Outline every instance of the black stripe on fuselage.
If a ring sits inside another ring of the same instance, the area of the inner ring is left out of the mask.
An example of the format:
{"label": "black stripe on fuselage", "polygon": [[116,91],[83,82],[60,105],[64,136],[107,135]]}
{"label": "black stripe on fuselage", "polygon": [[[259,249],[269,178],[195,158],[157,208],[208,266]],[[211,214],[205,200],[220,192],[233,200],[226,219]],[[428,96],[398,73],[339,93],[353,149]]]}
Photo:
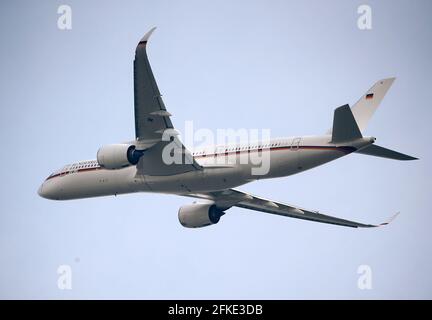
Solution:
{"label": "black stripe on fuselage", "polygon": [[294,150],[292,151],[299,150],[333,150],[342,152],[346,154],[349,154],[358,150],[354,147],[348,146],[342,146],[338,147],[332,146],[299,146],[297,147],[284,146],[280,147],[260,148],[248,150],[243,150],[229,151],[217,153],[212,153],[193,156],[196,158],[216,156],[221,156],[225,155],[247,153],[254,152],[258,152],[264,150],[274,151],[283,150]]}
{"label": "black stripe on fuselage", "polygon": [[[216,153],[212,153],[194,156],[195,158],[199,158],[219,156],[226,156],[232,154],[239,154],[244,153],[257,152],[265,150],[273,151],[288,150],[331,150],[343,152],[345,154],[349,154],[358,150],[354,147],[348,146],[338,146],[340,147],[332,146],[301,146],[295,147],[285,146],[281,146],[282,147],[260,148],[249,150],[243,150],[231,151]],[[99,170],[104,169],[98,165],[97,167],[84,168],[72,171],[75,172],[85,172]],[[66,171],[53,175],[49,176],[46,180],[52,179],[52,178],[64,176],[72,172],[70,171]]]}

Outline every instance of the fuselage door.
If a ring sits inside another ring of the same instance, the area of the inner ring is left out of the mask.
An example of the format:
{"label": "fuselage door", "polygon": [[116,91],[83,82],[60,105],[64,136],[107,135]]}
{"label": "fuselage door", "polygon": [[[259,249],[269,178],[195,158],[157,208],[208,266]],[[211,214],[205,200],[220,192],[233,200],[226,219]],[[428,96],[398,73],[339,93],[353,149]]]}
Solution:
{"label": "fuselage door", "polygon": [[296,137],[298,138],[294,138],[292,141],[291,147],[291,151],[298,151],[300,146],[301,138],[302,137]]}
{"label": "fuselage door", "polygon": [[301,137],[297,137],[292,140],[291,149],[293,156],[294,165],[297,171],[298,170],[302,170],[302,166],[300,162],[300,154],[299,150],[300,150]]}

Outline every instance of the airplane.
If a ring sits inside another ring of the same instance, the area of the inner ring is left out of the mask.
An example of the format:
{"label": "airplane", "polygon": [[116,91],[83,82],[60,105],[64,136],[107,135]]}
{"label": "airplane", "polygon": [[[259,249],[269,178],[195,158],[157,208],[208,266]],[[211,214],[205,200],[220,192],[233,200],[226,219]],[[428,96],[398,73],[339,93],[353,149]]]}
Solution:
{"label": "airplane", "polygon": [[[155,28],[151,28],[139,42],[135,50],[134,69],[134,84],[135,140],[128,142],[102,146],[98,151],[96,160],[82,161],[67,165],[48,176],[37,191],[41,197],[54,200],[63,200],[144,192],[172,194],[195,198],[199,200],[183,206],[178,211],[178,220],[184,227],[195,228],[217,224],[228,209],[238,207],[288,217],[354,228],[368,228],[388,225],[396,216],[381,224],[366,224],[323,214],[318,211],[278,202],[243,192],[235,188],[253,181],[288,176],[319,166],[352,153],[374,156],[398,160],[415,160],[418,159],[374,144],[376,139],[362,134],[372,116],[380,104],[395,78],[384,79],[376,82],[351,109],[348,104],[334,109],[333,127],[323,135],[280,138],[227,145],[207,147],[191,151],[183,145],[171,121],[171,116],[164,104],[147,57],[147,47],[148,41]],[[241,162],[238,158],[253,155],[269,156],[269,169],[264,175],[257,175],[253,173],[251,161]],[[167,155],[178,158],[182,161],[166,161]],[[233,162],[219,161],[233,158]]]}

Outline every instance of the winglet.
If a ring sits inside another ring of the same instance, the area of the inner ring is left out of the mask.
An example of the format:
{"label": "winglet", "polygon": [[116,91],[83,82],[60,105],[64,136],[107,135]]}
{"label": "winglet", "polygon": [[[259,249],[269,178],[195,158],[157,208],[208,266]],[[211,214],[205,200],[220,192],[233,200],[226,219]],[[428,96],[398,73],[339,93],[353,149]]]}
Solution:
{"label": "winglet", "polygon": [[390,224],[392,221],[396,219],[396,218],[400,213],[401,212],[397,212],[396,214],[392,216],[385,222],[378,225],[376,225],[376,227],[380,227]]}
{"label": "winglet", "polygon": [[143,37],[140,41],[139,44],[146,44],[148,41],[150,37],[156,28],[157,27],[154,27],[148,31]]}

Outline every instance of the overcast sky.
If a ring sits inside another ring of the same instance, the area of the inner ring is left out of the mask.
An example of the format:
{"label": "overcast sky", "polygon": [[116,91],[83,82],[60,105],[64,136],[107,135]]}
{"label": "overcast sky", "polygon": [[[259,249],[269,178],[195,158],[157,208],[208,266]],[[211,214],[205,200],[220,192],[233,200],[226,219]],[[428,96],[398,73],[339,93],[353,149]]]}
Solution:
{"label": "overcast sky", "polygon": [[[359,1],[93,1],[0,1],[0,129],[2,140],[0,211],[0,298],[173,298],[177,299],[236,298],[262,299],[335,298],[373,299],[392,298],[432,298],[431,215],[431,154],[429,143],[431,135],[432,1],[367,1],[372,10],[372,30],[360,30],[357,25]],[[322,134],[331,126],[334,108],[347,103],[353,104],[377,79],[398,77],[364,134],[377,136],[377,144],[419,157],[420,161],[400,162],[355,154],[299,175],[249,184],[239,189],[268,198],[367,223],[379,223],[398,211],[402,213],[389,227],[361,230],[290,219],[237,208],[231,208],[218,225],[192,230],[183,228],[178,222],[177,211],[181,205],[191,203],[190,198],[153,194],[139,194],[59,202],[42,199],[36,193],[41,182],[55,169],[78,160],[93,159],[100,146],[134,138],[133,91],[133,57],[137,41],[153,26],[158,26],[147,49],[154,73],[175,126],[182,132],[186,120],[193,120],[195,128],[271,129],[272,137]],[[62,3],[72,7],[72,30],[59,30],[57,9]],[[62,265],[70,266],[72,273],[72,290],[59,290],[57,268]],[[372,290],[358,289],[358,267],[368,265],[372,271]]]}

